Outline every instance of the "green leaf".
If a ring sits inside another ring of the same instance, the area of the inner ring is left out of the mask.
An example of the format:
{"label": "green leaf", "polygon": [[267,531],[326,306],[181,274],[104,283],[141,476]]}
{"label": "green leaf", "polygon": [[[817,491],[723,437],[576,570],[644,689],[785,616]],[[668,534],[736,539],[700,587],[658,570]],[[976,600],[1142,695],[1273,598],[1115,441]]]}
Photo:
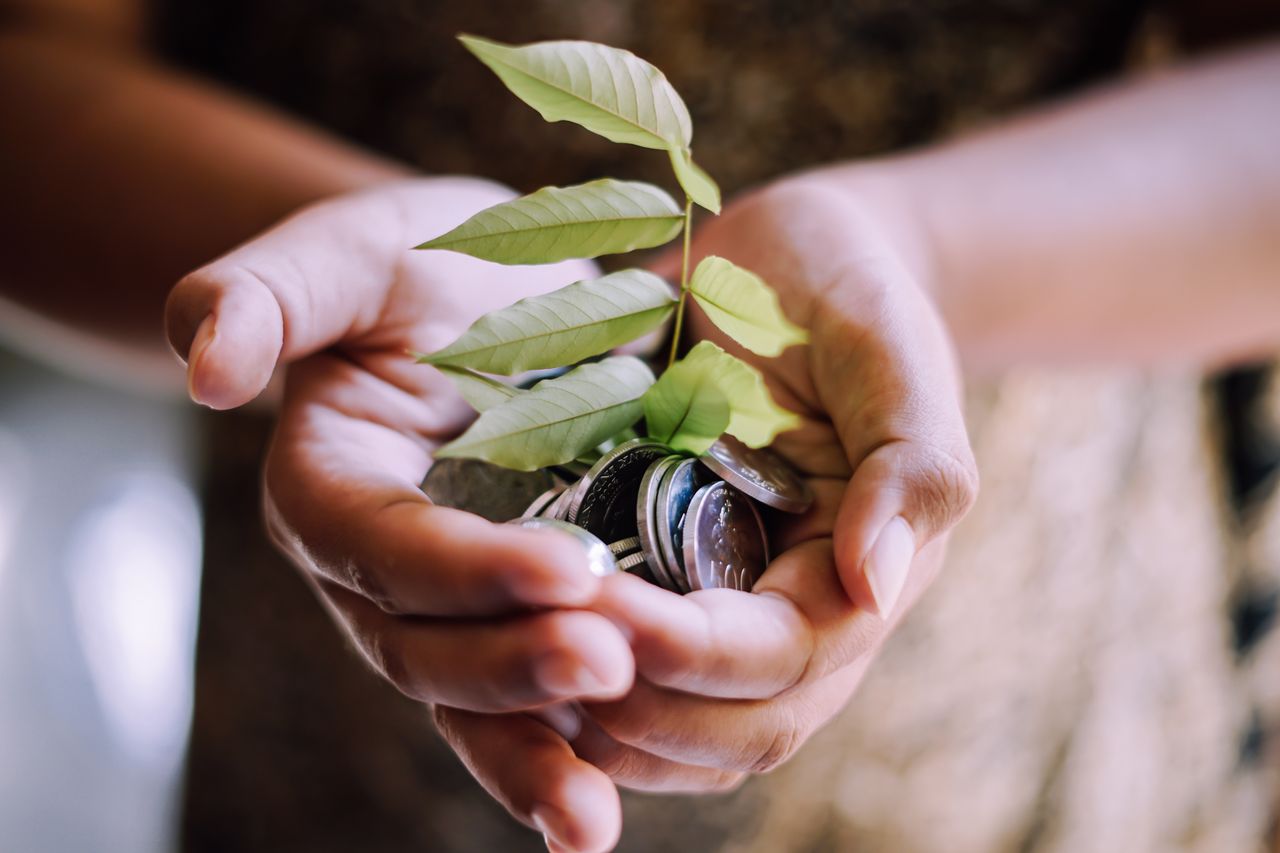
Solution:
{"label": "green leaf", "polygon": [[[721,429],[753,447],[768,446],[777,434],[799,426],[799,417],[777,405],[772,398],[759,371],[711,342],[703,341],[698,344],[680,361],[667,371],[645,398],[646,422],[652,432],[655,427],[650,414],[652,410],[658,418],[657,429],[669,429],[670,412],[678,412],[681,407],[694,408],[698,402],[685,400],[695,394],[701,394],[708,383],[713,384],[729,405],[728,424]],[[658,390],[671,373],[678,372],[684,375],[666,389]],[[701,439],[711,431],[705,425],[697,429],[690,427],[691,434]],[[687,440],[685,449],[701,453],[720,433],[716,433],[699,451]],[[666,412],[657,412],[659,404]],[[669,394],[670,400],[661,399]]]}
{"label": "green leaf", "polygon": [[[500,404],[524,392],[519,389],[467,369],[445,365],[436,365],[453,383],[465,400],[478,412],[483,412]],[[429,361],[430,356],[416,354],[420,363]]]}
{"label": "green leaf", "polygon": [[782,311],[776,293],[758,276],[717,256],[708,256],[699,263],[690,282],[690,292],[714,324],[740,344],[755,354],[768,357],[776,356],[789,346],[808,342],[807,331],[791,323]]}
{"label": "green leaf", "polygon": [[449,232],[415,247],[419,249],[445,249],[504,264],[546,264],[572,258],[591,258],[661,245],[675,237],[683,225],[683,212],[666,192],[648,183],[603,179],[565,188],[547,187],[530,194],[483,210]]}
{"label": "green leaf", "polygon": [[636,421],[644,408],[640,399],[654,381],[652,371],[638,358],[623,356],[583,365],[558,378],[545,380],[529,390],[483,413],[462,436],[436,451],[437,458],[460,457],[478,458],[521,471],[568,463]]}
{"label": "green leaf", "polygon": [[658,328],[677,304],[666,281],[647,271],[631,269],[597,279],[577,282],[547,294],[523,299],[510,306],[482,316],[461,337],[443,349],[419,359],[437,366],[451,365],[504,375],[571,364],[610,350]]}
{"label": "green leaf", "polygon": [[511,46],[467,35],[459,37],[466,48],[499,76],[515,95],[538,111],[546,121],[570,121],[612,141],[654,149],[687,148],[692,140],[692,126],[687,107],[659,69],[628,51],[584,41],[550,41],[521,46]]}
{"label": "green leaf", "polygon": [[665,372],[643,397],[646,425],[649,436],[679,450],[701,455],[724,432],[732,420],[729,401],[717,383],[716,366],[711,360],[692,357],[698,351],[696,347],[690,357],[677,362]]}
{"label": "green leaf", "polygon": [[713,213],[719,214],[721,210],[721,195],[719,187],[712,178],[693,161],[691,152],[687,149],[679,149],[671,148],[669,154],[673,169],[681,186],[693,201]]}

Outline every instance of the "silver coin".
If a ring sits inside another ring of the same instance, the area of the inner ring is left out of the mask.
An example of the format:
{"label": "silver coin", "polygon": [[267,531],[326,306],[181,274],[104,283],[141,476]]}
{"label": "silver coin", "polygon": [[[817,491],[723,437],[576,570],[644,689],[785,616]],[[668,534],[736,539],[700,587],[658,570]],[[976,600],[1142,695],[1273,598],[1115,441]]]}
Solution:
{"label": "silver coin", "polygon": [[726,588],[749,592],[766,569],[768,562],[767,537],[762,520],[751,499],[724,481],[706,486],[699,490],[690,503],[686,521],[683,548],[688,579],[694,590]]}
{"label": "silver coin", "polygon": [[637,552],[626,556],[618,560],[618,566],[620,571],[630,571],[634,569],[646,566],[647,562],[645,556],[641,553]]}
{"label": "silver coin", "polygon": [[543,471],[526,472],[509,469],[482,460],[461,458],[448,458],[435,460],[420,488],[434,504],[467,511],[496,522],[503,522],[520,517],[530,503],[554,485],[555,480],[550,473]]}
{"label": "silver coin", "polygon": [[742,492],[766,505],[791,513],[802,513],[812,504],[813,494],[810,485],[791,464],[778,454],[766,448],[753,449],[729,435],[724,435],[713,444],[701,458],[702,463]]}
{"label": "silver coin", "polygon": [[610,551],[619,557],[642,551],[641,541],[639,536],[634,536],[626,539],[613,542],[608,544]]}
{"label": "silver coin", "polygon": [[648,563],[651,575],[659,581],[659,585],[673,592],[681,592],[682,588],[669,569],[679,573],[678,567],[670,567],[661,550],[659,539],[659,528],[664,522],[666,515],[659,500],[660,486],[671,469],[682,461],[682,456],[670,455],[654,462],[647,468],[641,481],[636,506],[638,532],[643,551]]}
{"label": "silver coin", "polygon": [[684,459],[673,465],[659,485],[657,500],[659,522],[657,527],[659,551],[680,592],[688,592],[692,589],[687,576],[683,553],[683,532],[688,508],[693,497],[699,489],[713,482],[719,482],[719,477],[693,459]]}
{"label": "silver coin", "polygon": [[583,545],[587,553],[590,569],[593,574],[600,577],[616,574],[619,570],[618,562],[606,544],[588,531],[567,522],[548,518],[525,518],[513,520],[507,523],[527,528],[559,530],[572,536]]}
{"label": "silver coin", "polygon": [[520,518],[531,518],[541,516],[548,507],[565,491],[566,487],[564,484],[556,484],[536,498],[528,506],[522,514]]}
{"label": "silver coin", "polygon": [[550,518],[563,521],[567,520],[568,510],[577,484],[566,488],[543,510],[542,517]]}
{"label": "silver coin", "polygon": [[575,488],[567,520],[588,530],[606,542],[611,542],[637,535],[635,507],[643,473],[653,461],[671,454],[664,445],[642,439],[636,439],[627,442],[608,452],[592,467]]}

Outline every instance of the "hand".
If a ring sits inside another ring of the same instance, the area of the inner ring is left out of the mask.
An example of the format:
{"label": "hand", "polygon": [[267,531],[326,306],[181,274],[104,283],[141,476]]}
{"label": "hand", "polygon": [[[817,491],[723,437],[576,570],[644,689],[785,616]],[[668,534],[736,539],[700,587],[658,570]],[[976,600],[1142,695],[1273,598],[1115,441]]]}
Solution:
{"label": "hand", "polygon": [[[584,552],[569,537],[489,523],[474,515],[431,505],[418,488],[436,446],[460,432],[473,415],[440,372],[413,363],[406,350],[433,350],[451,341],[482,313],[593,274],[589,263],[505,268],[449,253],[409,251],[411,246],[446,230],[477,210],[509,197],[506,191],[478,180],[434,179],[398,184],[320,203],[190,275],[175,286],[167,307],[168,334],[176,351],[186,356],[191,397],[219,410],[243,404],[263,390],[277,364],[289,362],[283,409],[266,466],[265,503],[269,528],[373,667],[413,699],[487,713],[535,707],[569,699],[619,697],[633,682],[633,659],[624,637],[604,616],[576,609],[597,596],[601,582],[589,572]],[[561,747],[554,766],[531,764],[530,771],[545,770],[537,796],[560,808],[554,789],[560,771],[570,772],[572,784],[616,809],[616,793],[606,777]],[[526,822],[537,801],[523,801]]]}
{"label": "hand", "polygon": [[[750,595],[720,589],[677,596],[631,577],[611,578],[592,607],[624,628],[631,639],[639,677],[633,690],[621,701],[585,703],[585,715],[554,720],[579,756],[605,770],[618,785],[647,790],[718,790],[779,765],[844,705],[892,628],[929,583],[941,563],[947,531],[964,515],[976,495],[977,477],[961,414],[959,381],[948,338],[909,256],[882,230],[873,212],[835,191],[803,178],[744,198],[697,234],[694,255],[718,254],[762,275],[777,290],[789,318],[811,330],[811,344],[770,360],[755,359],[723,338],[697,311],[691,316],[691,336],[710,338],[761,367],[778,401],[804,416],[804,427],[779,437],[775,447],[808,475],[818,499],[802,518],[774,518],[773,542],[779,554]],[[579,774],[560,737],[523,718],[487,717],[440,709],[446,734],[484,784],[505,803],[538,784],[536,772],[564,780]],[[594,840],[617,838],[619,814],[584,808],[557,815],[548,841],[552,849],[603,850]],[[521,755],[532,742],[544,757],[535,772]],[[678,261],[668,259],[662,271],[674,278]]]}

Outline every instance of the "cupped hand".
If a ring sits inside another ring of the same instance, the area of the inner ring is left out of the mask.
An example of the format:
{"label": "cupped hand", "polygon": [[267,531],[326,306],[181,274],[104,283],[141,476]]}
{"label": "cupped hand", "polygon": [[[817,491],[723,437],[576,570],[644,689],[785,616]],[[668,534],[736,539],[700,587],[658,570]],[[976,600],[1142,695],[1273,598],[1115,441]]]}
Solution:
{"label": "cupped hand", "polygon": [[[172,291],[166,310],[170,343],[187,362],[191,397],[218,410],[243,405],[262,391],[278,365],[289,362],[282,411],[265,470],[265,505],[269,528],[373,667],[411,698],[484,714],[533,708],[564,700],[619,698],[631,685],[635,667],[627,641],[607,617],[580,609],[600,593],[580,546],[563,535],[490,523],[469,513],[431,505],[419,489],[435,447],[456,435],[474,415],[439,372],[412,362],[408,350],[430,351],[447,344],[483,313],[593,274],[589,263],[505,268],[451,253],[409,251],[411,247],[454,226],[474,212],[511,196],[501,187],[470,179],[426,179],[404,182],[322,202],[184,278]],[[538,785],[504,793],[508,807],[529,825],[549,814],[617,810],[616,792],[604,774],[575,758],[564,742],[539,744],[532,737],[521,745]]]}
{"label": "cupped hand", "polygon": [[[622,786],[655,791],[709,791],[731,787],[746,774],[767,771],[788,758],[847,702],[893,626],[927,586],[940,566],[948,534],[976,497],[977,476],[963,421],[959,378],[948,336],[925,288],[923,268],[867,205],[805,177],[749,195],[696,233],[693,260],[715,253],[756,272],[773,285],[789,318],[810,330],[811,343],[770,360],[753,357],[725,339],[696,309],[690,317],[691,338],[709,338],[760,367],[779,403],[803,415],[803,427],[779,437],[774,447],[807,475],[817,496],[812,510],[798,518],[771,516],[776,557],[751,594],[712,589],[680,597],[631,577],[611,578],[592,607],[626,631],[636,657],[637,685],[621,700],[584,702],[582,713],[563,709],[555,722],[564,737],[540,732],[543,742],[566,743]],[[488,789],[503,799],[537,784],[518,755],[522,742],[506,719],[441,710],[446,732]],[[593,849],[576,841],[615,832],[612,812],[564,813],[548,840],[553,849]],[[559,778],[576,778],[568,754],[562,751]],[[674,277],[679,260],[668,258],[660,270]]]}

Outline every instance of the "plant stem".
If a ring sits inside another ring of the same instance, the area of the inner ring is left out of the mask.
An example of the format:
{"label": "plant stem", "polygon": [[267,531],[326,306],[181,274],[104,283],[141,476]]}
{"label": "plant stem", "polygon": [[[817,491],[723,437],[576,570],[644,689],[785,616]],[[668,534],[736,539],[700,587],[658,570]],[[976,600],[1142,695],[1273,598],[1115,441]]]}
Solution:
{"label": "plant stem", "polygon": [[692,199],[686,194],[686,201],[683,228],[683,251],[679,298],[677,307],[672,340],[667,367],[669,369],[675,363],[682,332],[683,321],[689,290],[689,270],[690,250]]}

